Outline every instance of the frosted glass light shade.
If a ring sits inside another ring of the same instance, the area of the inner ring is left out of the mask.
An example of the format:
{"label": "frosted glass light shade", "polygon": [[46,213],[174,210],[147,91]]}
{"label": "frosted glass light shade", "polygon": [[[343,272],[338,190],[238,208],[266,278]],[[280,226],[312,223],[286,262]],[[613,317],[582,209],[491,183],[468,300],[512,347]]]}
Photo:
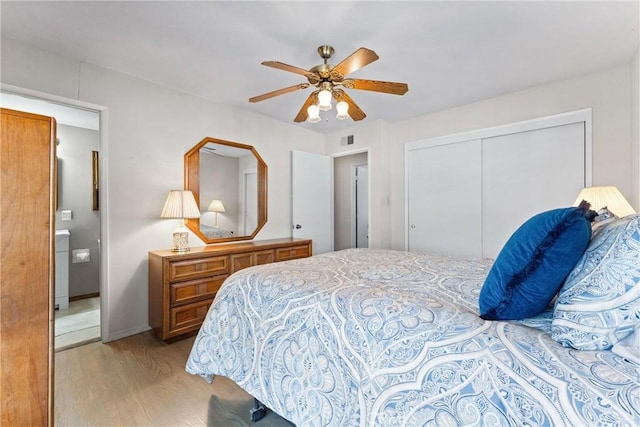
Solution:
{"label": "frosted glass light shade", "polygon": [[597,212],[599,210],[605,207],[617,216],[622,217],[635,213],[635,211],[620,192],[615,186],[601,186],[597,187],[589,187],[583,188],[573,206],[578,206],[581,201],[585,200],[591,204],[591,209]]}
{"label": "frosted glass light shade", "polygon": [[207,210],[211,212],[225,212],[225,209],[223,204],[221,200],[213,200],[210,204]]}
{"label": "frosted glass light shade", "polygon": [[332,108],[331,103],[332,95],[330,91],[325,89],[322,89],[318,94],[318,108],[322,111],[327,111],[331,109]]}
{"label": "frosted glass light shade", "polygon": [[343,120],[349,118],[348,111],[349,107],[348,103],[344,101],[341,101],[336,104],[337,113],[336,118],[340,120]]}
{"label": "frosted glass light shade", "polygon": [[307,120],[312,123],[315,123],[320,121],[321,119],[319,113],[319,107],[316,105],[310,105],[307,110],[308,118]]}

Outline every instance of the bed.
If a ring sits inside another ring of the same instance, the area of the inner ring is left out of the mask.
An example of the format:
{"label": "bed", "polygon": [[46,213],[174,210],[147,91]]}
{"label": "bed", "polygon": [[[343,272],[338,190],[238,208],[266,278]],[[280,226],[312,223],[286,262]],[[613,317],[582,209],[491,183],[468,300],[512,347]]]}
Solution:
{"label": "bed", "polygon": [[200,227],[200,231],[209,239],[233,237],[233,231],[231,231],[212,226],[201,224]]}
{"label": "bed", "polygon": [[634,426],[640,423],[640,364],[612,350],[579,350],[561,345],[552,336],[554,315],[553,304],[541,314],[527,319],[506,321],[484,320],[479,317],[478,301],[481,288],[495,261],[377,249],[350,249],[292,261],[247,268],[229,277],[220,289],[197,336],[185,369],[211,382],[216,375],[227,376],[269,408],[298,426],[440,426],[449,425],[574,426]]}

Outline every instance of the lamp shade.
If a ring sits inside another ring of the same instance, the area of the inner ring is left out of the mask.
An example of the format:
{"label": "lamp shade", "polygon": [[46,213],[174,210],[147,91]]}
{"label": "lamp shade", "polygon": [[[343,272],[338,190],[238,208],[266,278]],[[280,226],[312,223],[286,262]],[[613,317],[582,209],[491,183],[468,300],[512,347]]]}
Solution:
{"label": "lamp shade", "polygon": [[623,217],[635,213],[635,211],[620,192],[615,186],[601,186],[597,187],[589,187],[583,188],[573,206],[578,206],[581,201],[585,200],[591,204],[591,209],[597,212],[599,210],[605,207],[614,214],[619,217]]}
{"label": "lamp shade", "polygon": [[225,212],[225,209],[223,204],[221,200],[213,200],[210,204],[207,210],[211,212]]}
{"label": "lamp shade", "polygon": [[200,218],[200,212],[192,192],[187,190],[171,190],[167,198],[161,214],[161,218]]}

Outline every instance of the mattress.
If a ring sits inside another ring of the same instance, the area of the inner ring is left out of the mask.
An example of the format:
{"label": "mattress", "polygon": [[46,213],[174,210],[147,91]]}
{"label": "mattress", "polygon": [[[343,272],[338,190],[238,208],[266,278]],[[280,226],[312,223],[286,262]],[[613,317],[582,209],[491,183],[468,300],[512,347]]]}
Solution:
{"label": "mattress", "polygon": [[561,346],[550,337],[551,313],[522,321],[484,321],[478,315],[478,295],[493,260],[471,259],[388,250],[350,249],[282,263],[269,264],[241,270],[228,278],[218,293],[197,336],[186,365],[186,371],[212,381],[216,375],[228,377],[275,412],[297,425],[352,426],[532,425],[536,426],[637,425],[640,418],[640,366],[610,351],[579,351]]}

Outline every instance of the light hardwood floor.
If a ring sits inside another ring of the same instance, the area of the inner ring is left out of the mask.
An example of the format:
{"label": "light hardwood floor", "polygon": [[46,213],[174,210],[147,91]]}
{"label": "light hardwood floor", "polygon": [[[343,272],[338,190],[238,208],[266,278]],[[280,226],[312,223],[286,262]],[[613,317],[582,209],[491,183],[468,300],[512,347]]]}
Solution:
{"label": "light hardwood floor", "polygon": [[55,356],[55,376],[54,409],[56,426],[219,426],[292,427],[290,423],[270,411],[266,417],[254,424],[250,420],[249,409],[253,407],[253,398],[227,378],[217,377],[211,385],[199,377],[188,374],[184,369],[186,361],[195,337],[168,344],[161,341],[150,331],[105,344],[98,342],[58,352]]}
{"label": "light hardwood floor", "polygon": [[68,309],[55,311],[55,350],[59,351],[80,345],[100,340],[100,297],[86,298],[70,302]]}

